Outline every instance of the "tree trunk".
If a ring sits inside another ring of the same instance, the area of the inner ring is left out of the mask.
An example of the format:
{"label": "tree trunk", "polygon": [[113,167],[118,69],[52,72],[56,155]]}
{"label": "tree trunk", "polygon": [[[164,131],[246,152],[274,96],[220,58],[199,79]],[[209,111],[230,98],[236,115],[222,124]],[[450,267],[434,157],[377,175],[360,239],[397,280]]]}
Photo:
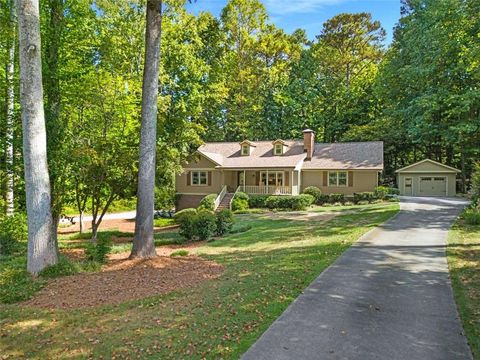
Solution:
{"label": "tree trunk", "polygon": [[156,256],[153,233],[154,193],[155,183],[157,108],[161,29],[162,7],[162,0],[148,0],[146,18],[146,36],[145,63],[143,77],[142,100],[142,114],[138,182],[136,216],[135,231],[132,250],[130,257],[148,258]]}
{"label": "tree trunk", "polygon": [[82,209],[79,214],[79,230],[80,234],[83,234],[83,215],[84,213]]}
{"label": "tree trunk", "polygon": [[38,0],[17,0],[17,8],[19,31],[20,85],[20,100],[22,111],[23,141],[23,151],[25,174],[26,200],[28,223],[28,246],[27,269],[30,273],[36,275],[47,266],[57,263],[57,253],[52,232],[53,227],[52,223],[50,185],[47,162],[45,121],[43,103],[43,88],[42,83],[39,8]]}
{"label": "tree trunk", "polygon": [[10,25],[11,35],[8,53],[8,59],[6,79],[7,81],[7,112],[6,135],[6,147],[5,151],[6,165],[6,215],[9,216],[14,214],[14,172],[13,168],[14,150],[13,146],[14,124],[14,77],[15,55],[15,51],[16,43],[15,39],[16,27],[14,1],[10,1]]}

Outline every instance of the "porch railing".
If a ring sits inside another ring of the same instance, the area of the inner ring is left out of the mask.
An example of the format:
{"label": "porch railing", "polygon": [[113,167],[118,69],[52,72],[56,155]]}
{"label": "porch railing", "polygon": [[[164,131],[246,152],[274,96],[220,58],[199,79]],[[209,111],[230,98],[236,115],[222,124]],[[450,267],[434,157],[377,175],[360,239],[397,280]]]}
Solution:
{"label": "porch railing", "polygon": [[216,210],[220,204],[224,197],[227,192],[227,186],[224,186],[219,194],[215,200],[214,205],[214,210]]}
{"label": "porch railing", "polygon": [[291,195],[292,193],[292,187],[288,186],[273,186],[275,185],[262,186],[242,185],[239,187],[241,192],[242,191],[248,194],[259,195]]}

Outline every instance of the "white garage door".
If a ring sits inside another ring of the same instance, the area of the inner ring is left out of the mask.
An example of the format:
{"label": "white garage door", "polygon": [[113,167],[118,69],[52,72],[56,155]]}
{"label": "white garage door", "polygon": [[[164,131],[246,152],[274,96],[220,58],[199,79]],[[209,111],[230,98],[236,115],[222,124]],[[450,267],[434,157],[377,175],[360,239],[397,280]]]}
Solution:
{"label": "white garage door", "polygon": [[447,196],[447,190],[446,177],[420,177],[420,190],[419,192],[421,196]]}

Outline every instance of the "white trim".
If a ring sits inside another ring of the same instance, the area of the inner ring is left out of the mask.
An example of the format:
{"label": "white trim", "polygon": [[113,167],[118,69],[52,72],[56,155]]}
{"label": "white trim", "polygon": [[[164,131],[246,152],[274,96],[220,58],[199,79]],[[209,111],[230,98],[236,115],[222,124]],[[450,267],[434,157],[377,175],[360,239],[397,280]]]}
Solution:
{"label": "white trim", "polygon": [[[453,172],[459,173],[462,171],[461,170],[451,167],[430,159],[425,159],[415,163],[399,169],[395,171],[396,173],[403,172],[409,172],[405,170],[420,164],[427,162],[429,162],[445,168],[450,169],[452,173]],[[428,171],[432,173],[436,172],[440,172],[441,171],[437,171],[433,170],[434,171]],[[419,172],[427,172],[422,170],[423,171],[418,171]],[[416,171],[412,171],[414,172],[412,173],[418,172]]]}
{"label": "white trim", "polygon": [[[190,186],[197,187],[204,187],[209,186],[208,183],[208,170],[191,170],[190,173]],[[205,180],[206,180],[205,184],[201,184],[200,181],[200,177],[201,179],[200,173],[205,173]],[[194,173],[198,173],[198,184],[194,184],[193,179],[193,175]]]}
{"label": "white trim", "polygon": [[409,177],[407,178],[411,180],[410,186],[411,184],[411,193],[408,195],[406,193],[406,187],[405,185],[407,177],[404,177],[403,182],[403,195],[407,196],[414,196],[413,189],[413,178],[411,177]]}
{"label": "white trim", "polygon": [[[433,179],[437,177],[439,178],[441,177],[445,179],[445,196],[448,197],[448,176],[436,176],[432,175],[430,176],[424,176],[422,177],[427,177]],[[418,192],[418,196],[438,196],[440,195],[428,195],[420,194],[420,184],[422,176],[418,176]],[[413,195],[416,196],[417,196],[417,195]]]}
{"label": "white trim", "polygon": [[206,192],[208,193],[192,193],[180,192],[176,192],[176,194],[183,195],[187,195],[191,196],[192,195],[205,196],[211,194],[211,191],[210,193]]}
{"label": "white trim", "polygon": [[[348,179],[348,170],[337,170],[333,171],[327,171],[327,187],[339,187],[343,188],[344,187],[348,187],[349,184]],[[340,185],[339,182],[339,178],[338,173],[346,173],[346,185]],[[337,178],[336,185],[330,185],[330,173],[337,173],[336,180]]]}
{"label": "white trim", "polygon": [[[213,168],[183,168],[184,172],[191,171],[214,171],[217,169]],[[220,171],[219,169],[218,171]]]}

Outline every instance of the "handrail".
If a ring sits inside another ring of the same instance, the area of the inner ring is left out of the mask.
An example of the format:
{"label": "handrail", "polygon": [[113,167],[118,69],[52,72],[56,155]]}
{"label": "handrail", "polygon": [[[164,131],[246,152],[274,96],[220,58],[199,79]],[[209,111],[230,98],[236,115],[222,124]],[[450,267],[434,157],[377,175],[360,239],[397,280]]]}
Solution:
{"label": "handrail", "polygon": [[214,205],[214,210],[216,210],[220,204],[224,197],[227,192],[227,186],[225,185],[222,189],[221,191],[215,200]]}

